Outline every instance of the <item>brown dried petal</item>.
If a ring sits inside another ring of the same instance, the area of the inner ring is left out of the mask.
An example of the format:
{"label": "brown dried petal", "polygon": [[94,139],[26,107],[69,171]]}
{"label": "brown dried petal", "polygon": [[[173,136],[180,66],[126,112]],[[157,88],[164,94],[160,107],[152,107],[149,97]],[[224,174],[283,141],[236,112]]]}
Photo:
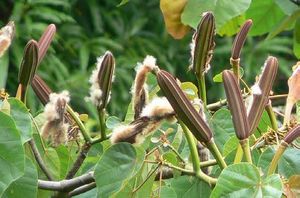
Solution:
{"label": "brown dried petal", "polygon": [[294,140],[300,136],[300,125],[296,125],[298,126],[295,126],[292,130],[288,132],[289,133],[285,136],[284,141],[289,144],[293,142]]}
{"label": "brown dried petal", "polygon": [[250,19],[245,22],[236,36],[233,43],[231,58],[234,59],[239,59],[240,57],[241,51],[245,41],[248,33],[252,25],[252,20]]}
{"label": "brown dried petal", "polygon": [[278,62],[276,58],[271,56],[269,56],[266,61],[264,67],[263,71],[259,79],[258,84],[259,87],[261,91],[261,94],[257,95],[253,95],[253,100],[248,113],[248,119],[250,128],[250,132],[252,133],[258,125],[265,107],[269,100],[269,95],[276,77],[277,72],[278,68]]}
{"label": "brown dried petal", "polygon": [[246,113],[246,111],[241,92],[237,82],[236,76],[230,71],[229,70],[225,70],[222,74],[225,90],[229,108],[232,115],[232,118],[236,134],[237,137],[241,140],[243,140],[249,137],[250,133],[249,129],[249,125]]}
{"label": "brown dried petal", "polygon": [[214,46],[215,24],[215,20],[213,14],[210,12],[206,12],[203,16],[201,20],[193,37],[195,44],[192,54],[193,54],[192,61],[193,61],[192,65],[193,69],[197,76],[203,75],[209,66],[208,66],[212,57],[212,53]]}
{"label": "brown dried petal", "polygon": [[174,77],[166,71],[161,70],[157,72],[157,80],[160,87],[162,91],[170,103],[176,113],[178,118],[184,122],[184,123],[190,130],[196,138],[198,140],[202,142],[209,143],[212,138],[212,133],[208,125],[196,110],[178,85]]}

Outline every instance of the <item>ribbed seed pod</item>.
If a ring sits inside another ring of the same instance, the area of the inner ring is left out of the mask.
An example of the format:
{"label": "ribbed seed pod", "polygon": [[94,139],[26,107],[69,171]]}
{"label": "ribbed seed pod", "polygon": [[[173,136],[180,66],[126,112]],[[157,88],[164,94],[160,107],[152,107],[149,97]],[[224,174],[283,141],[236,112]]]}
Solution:
{"label": "ribbed seed pod", "polygon": [[211,141],[212,137],[212,133],[208,125],[196,110],[186,96],[177,83],[175,79],[172,75],[165,71],[159,70],[156,75],[157,75],[157,80],[160,87],[162,91],[170,103],[176,113],[178,118],[187,126],[196,138],[198,140],[202,142],[207,143]]}
{"label": "ribbed seed pod", "polygon": [[223,71],[222,76],[224,84],[225,91],[228,103],[228,106],[232,115],[232,118],[236,134],[239,140],[243,140],[249,137],[250,133],[248,120],[247,118],[246,111],[241,92],[237,82],[236,76],[230,71],[227,70]]}
{"label": "ribbed seed pod", "polygon": [[109,101],[110,97],[112,83],[114,74],[115,66],[115,61],[112,53],[108,51],[102,56],[103,57],[98,58],[97,67],[93,72],[93,73],[90,79],[90,82],[92,85],[90,89],[90,98],[93,103],[97,106],[98,110],[104,109]]}
{"label": "ribbed seed pod", "polygon": [[293,142],[294,140],[300,136],[300,125],[296,125],[298,126],[295,126],[292,130],[288,132],[286,136],[284,137],[284,141],[289,144]]}
{"label": "ribbed seed pod", "polygon": [[31,85],[35,93],[39,99],[42,103],[44,105],[46,105],[49,101],[49,96],[52,92],[52,91],[44,81],[37,75],[35,75],[32,81],[32,83]]}
{"label": "ribbed seed pod", "polygon": [[215,22],[214,15],[210,12],[206,12],[203,16],[197,28],[197,30],[193,36],[192,51],[192,66],[193,70],[198,78],[204,74],[209,68],[209,64],[211,60],[214,47],[215,24]]}
{"label": "ribbed seed pod", "polygon": [[255,129],[256,129],[258,125],[265,107],[269,100],[269,95],[276,77],[277,72],[278,68],[278,62],[276,58],[275,57],[269,56],[265,62],[263,70],[261,75],[257,84],[260,90],[260,94],[253,94],[253,98],[251,102],[249,111],[248,112],[248,119],[250,128],[250,132],[253,133]]}
{"label": "ribbed seed pod", "polygon": [[235,60],[240,58],[241,51],[245,41],[248,33],[252,25],[252,21],[253,20],[249,19],[243,25],[240,30],[237,34],[234,40],[232,49],[231,54],[231,58]]}
{"label": "ribbed seed pod", "polygon": [[46,29],[43,34],[40,38],[38,42],[39,55],[38,58],[38,64],[40,64],[40,63],[44,57],[53,39],[56,32],[56,26],[54,24],[50,24]]}

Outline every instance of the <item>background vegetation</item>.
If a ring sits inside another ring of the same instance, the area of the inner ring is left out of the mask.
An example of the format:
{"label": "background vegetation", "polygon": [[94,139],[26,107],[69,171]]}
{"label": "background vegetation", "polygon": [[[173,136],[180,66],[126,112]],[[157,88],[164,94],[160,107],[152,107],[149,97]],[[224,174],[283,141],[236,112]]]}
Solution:
{"label": "background vegetation", "polygon": [[[41,0],[0,1],[1,14],[0,19],[0,26],[6,24],[8,20],[14,20],[16,24],[16,36],[7,57],[1,61],[8,61],[7,68],[1,63],[0,74],[0,87],[5,87],[11,95],[15,95],[17,80],[15,76],[21,61],[24,46],[30,38],[38,39],[47,25],[53,22],[57,27],[57,33],[53,44],[38,72],[54,90],[68,89],[72,94],[72,101],[79,111],[84,112],[95,113],[92,107],[85,105],[82,101],[88,90],[88,79],[98,57],[108,50],[113,52],[117,61],[116,79],[113,89],[112,101],[109,106],[109,112],[120,117],[124,116],[123,112],[127,105],[119,105],[130,103],[129,91],[134,77],[136,63],[140,61],[148,54],[155,56],[160,66],[172,72],[183,81],[194,78],[188,70],[190,53],[189,47],[192,31],[181,40],[175,40],[167,33],[159,6],[159,0],[148,1],[132,0],[128,3],[118,7],[119,0],[102,1],[92,0],[68,0],[64,1],[56,0],[51,1]],[[265,40],[267,34],[263,32],[262,36],[250,37],[247,42],[242,53],[245,74],[246,80],[253,83],[255,75],[262,65],[267,54],[276,55],[280,62],[280,72],[277,84],[286,80],[291,71],[290,67],[296,62],[293,53],[293,40],[292,31],[287,31],[272,39]],[[209,94],[209,101],[213,102],[222,97],[219,84],[212,81],[213,76],[225,68],[229,68],[229,56],[233,38],[225,36],[216,38],[217,47],[212,64],[212,71],[209,75],[208,80],[209,91],[215,94]],[[30,108],[35,112],[40,108],[36,101],[29,97]],[[284,82],[278,86],[274,85],[279,93],[286,92],[287,86]],[[285,19],[288,15],[282,15],[279,20]],[[280,23],[278,21],[273,27]],[[228,34],[233,35],[234,31]],[[271,26],[268,31],[272,30]],[[190,21],[196,20],[192,18]]]}

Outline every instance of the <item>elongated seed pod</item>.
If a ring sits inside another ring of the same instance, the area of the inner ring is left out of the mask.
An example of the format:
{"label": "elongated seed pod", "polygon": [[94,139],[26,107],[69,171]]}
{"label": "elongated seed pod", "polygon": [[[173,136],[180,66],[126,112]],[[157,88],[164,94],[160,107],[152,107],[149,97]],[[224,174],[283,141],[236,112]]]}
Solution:
{"label": "elongated seed pod", "polygon": [[233,43],[231,54],[231,58],[235,60],[240,58],[241,51],[245,41],[248,33],[252,25],[252,20],[250,19],[243,24],[240,30],[236,36]]}
{"label": "elongated seed pod", "polygon": [[198,78],[203,75],[205,71],[209,68],[209,64],[211,60],[214,46],[215,24],[215,20],[213,14],[210,12],[206,12],[203,16],[201,20],[193,37],[192,49],[192,66],[193,70]]}
{"label": "elongated seed pod", "polygon": [[177,83],[174,77],[169,73],[163,70],[159,70],[156,75],[157,75],[157,80],[160,87],[162,91],[170,103],[176,113],[178,118],[183,121],[183,122],[190,130],[196,138],[198,140],[202,142],[207,143],[211,141],[212,137],[212,133],[208,125],[196,110],[186,96]]}
{"label": "elongated seed pod", "polygon": [[294,140],[300,136],[300,125],[296,125],[298,126],[295,126],[292,130],[288,132],[286,136],[284,137],[284,141],[289,144],[293,142]]}
{"label": "elongated seed pod", "polygon": [[44,105],[46,105],[49,101],[49,96],[52,92],[52,91],[44,81],[37,75],[35,75],[32,81],[32,83],[31,85],[35,93],[39,99],[42,103]]}
{"label": "elongated seed pod", "polygon": [[228,106],[232,115],[232,118],[236,134],[239,140],[243,140],[249,137],[250,133],[249,129],[249,125],[248,121],[245,107],[240,89],[238,85],[236,77],[231,71],[227,70],[224,70],[222,74],[224,85],[226,95],[228,103]]}
{"label": "elongated seed pod", "polygon": [[53,39],[56,32],[56,26],[54,24],[50,24],[46,29],[43,34],[40,38],[38,42],[39,55],[38,58],[38,66],[40,63],[43,59]]}
{"label": "elongated seed pod", "polygon": [[269,56],[265,62],[263,70],[258,82],[258,86],[260,90],[260,94],[253,94],[253,98],[248,113],[248,118],[250,129],[250,131],[252,134],[257,127],[261,118],[263,112],[266,105],[269,100],[269,95],[276,77],[277,72],[278,68],[278,62],[276,58],[271,56]]}

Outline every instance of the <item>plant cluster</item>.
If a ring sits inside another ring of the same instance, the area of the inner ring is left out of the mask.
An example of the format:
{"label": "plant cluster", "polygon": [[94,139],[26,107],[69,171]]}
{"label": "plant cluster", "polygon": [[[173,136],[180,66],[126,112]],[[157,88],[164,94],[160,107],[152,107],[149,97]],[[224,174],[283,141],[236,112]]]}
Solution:
{"label": "plant cluster", "polygon": [[[81,101],[91,103],[98,113],[99,131],[90,131],[87,127],[88,115],[76,112],[70,105],[73,93],[63,90],[59,93],[55,93],[36,72],[46,53],[55,35],[56,27],[52,24],[48,26],[38,41],[30,40],[25,47],[18,77],[18,89],[15,97],[9,97],[5,90],[1,90],[0,117],[0,165],[0,195],[6,197],[22,197],[25,193],[29,197],[68,197],[72,196],[87,197],[93,196],[102,197],[183,197],[187,196],[198,197],[244,197],[248,196],[265,197],[297,196],[299,191],[300,170],[298,166],[300,158],[297,146],[300,129],[298,122],[292,115],[293,106],[300,99],[298,82],[299,74],[299,62],[295,66],[294,71],[288,82],[289,93],[284,95],[276,95],[271,91],[278,69],[278,59],[272,56],[267,57],[261,73],[251,88],[243,79],[242,70],[240,65],[241,53],[247,34],[252,25],[252,20],[246,21],[235,38],[230,59],[231,70],[225,70],[217,77],[223,82],[226,99],[211,104],[207,104],[207,95],[212,93],[206,89],[206,75],[209,71],[215,47],[215,16],[210,12],[205,12],[191,40],[191,70],[197,80],[196,86],[191,82],[182,82],[167,71],[161,69],[154,56],[146,56],[143,62],[138,64],[131,92],[132,101],[128,106],[125,119],[121,120],[106,111],[111,97],[119,97],[111,94],[114,78],[115,69],[118,65],[112,52],[107,51],[99,58],[89,80],[91,85],[88,96],[82,96]],[[11,43],[14,33],[14,22],[9,22],[0,32],[0,54],[3,55]],[[32,115],[26,101],[29,87],[32,87],[36,95],[45,106],[44,111],[36,116]],[[273,99],[288,98],[284,115],[272,103]]]}

